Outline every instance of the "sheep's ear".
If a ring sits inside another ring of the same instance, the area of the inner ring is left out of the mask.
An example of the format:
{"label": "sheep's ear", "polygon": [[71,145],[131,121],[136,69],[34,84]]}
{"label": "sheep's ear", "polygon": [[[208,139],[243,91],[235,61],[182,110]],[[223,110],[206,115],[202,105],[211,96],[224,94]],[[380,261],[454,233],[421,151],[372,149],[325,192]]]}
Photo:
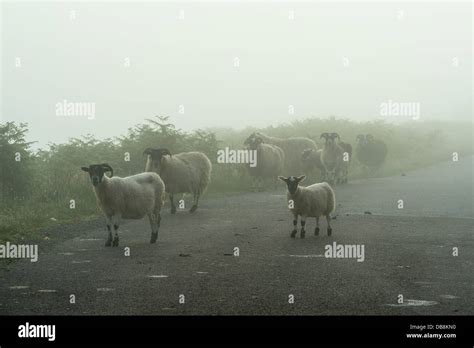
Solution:
{"label": "sheep's ear", "polygon": [[301,175],[301,176],[297,178],[298,182],[301,182],[305,180],[306,176],[305,175]]}
{"label": "sheep's ear", "polygon": [[285,182],[287,182],[288,179],[282,176],[278,176],[279,179]]}
{"label": "sheep's ear", "polygon": [[86,172],[89,172],[89,168],[87,167],[81,167],[82,170]]}

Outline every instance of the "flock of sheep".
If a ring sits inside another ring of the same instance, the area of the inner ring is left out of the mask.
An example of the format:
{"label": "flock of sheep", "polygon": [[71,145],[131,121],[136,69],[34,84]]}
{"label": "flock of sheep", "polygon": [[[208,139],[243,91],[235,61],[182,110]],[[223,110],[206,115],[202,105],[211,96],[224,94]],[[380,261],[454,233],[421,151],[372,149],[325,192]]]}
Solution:
{"label": "flock of sheep", "polygon": [[[316,142],[308,138],[302,137],[279,138],[271,137],[259,132],[254,132],[244,142],[248,149],[257,150],[258,166],[254,168],[248,167],[249,174],[259,181],[267,179],[273,180],[279,175],[283,173],[288,175],[314,172],[319,175],[321,181],[326,181],[332,185],[347,183],[348,179],[349,169],[353,154],[353,149],[352,145],[341,140],[338,133],[322,133],[319,138],[324,140],[322,148],[318,149]],[[356,157],[360,164],[368,171],[374,172],[384,163],[387,153],[387,146],[383,141],[376,139],[370,134],[364,135],[357,135]]]}
{"label": "flock of sheep", "polygon": [[[119,242],[118,230],[121,218],[130,219],[141,219],[147,215],[150,221],[151,231],[150,243],[156,243],[161,220],[161,209],[167,194],[169,195],[172,214],[176,213],[176,207],[174,201],[174,195],[178,193],[193,193],[193,204],[190,210],[191,214],[196,211],[200,197],[204,192],[210,180],[212,167],[211,162],[205,154],[198,152],[190,152],[174,155],[167,149],[162,148],[158,149],[147,148],[143,154],[148,156],[144,173],[134,175],[122,178],[113,176],[113,169],[107,164],[94,164],[87,167],[82,167],[83,171],[88,172],[90,177],[99,206],[106,218],[108,237],[105,246],[118,246]],[[111,173],[110,177],[106,176],[107,171]],[[112,228],[115,233],[112,237]]]}
{"label": "flock of sheep", "polygon": [[[161,220],[161,210],[167,194],[170,200],[172,214],[177,213],[173,195],[181,193],[192,193],[194,202],[189,212],[194,213],[198,207],[199,199],[206,189],[210,181],[212,168],[211,160],[202,152],[186,152],[173,155],[167,148],[147,148],[143,153],[147,157],[145,172],[122,178],[113,176],[113,169],[107,164],[93,164],[81,169],[89,174],[99,206],[106,218],[108,237],[104,246],[119,246],[118,231],[121,219],[141,219],[147,215],[150,221],[151,231],[150,243],[156,243]],[[320,150],[312,139],[302,137],[278,138],[255,132],[248,137],[243,144],[249,149],[257,152],[257,163],[256,167],[248,166],[248,172],[257,181],[274,180],[278,178],[286,183],[288,190],[287,194],[288,206],[293,216],[293,225],[292,238],[296,237],[298,216],[302,217],[300,237],[304,239],[306,218],[311,217],[316,218],[315,236],[319,234],[319,217],[324,216],[327,221],[327,234],[331,236],[330,215],[335,208],[335,194],[332,187],[338,184],[347,183],[350,163],[352,159],[352,145],[342,141],[337,133],[322,133],[319,139],[324,139],[324,145]],[[356,157],[363,166],[373,170],[381,166],[385,160],[387,147],[385,143],[369,135],[357,135]],[[304,187],[299,185],[307,176],[303,175],[297,177],[289,174],[297,174],[318,170],[323,182]],[[281,176],[285,173],[290,176]],[[110,177],[105,174],[110,172]]]}

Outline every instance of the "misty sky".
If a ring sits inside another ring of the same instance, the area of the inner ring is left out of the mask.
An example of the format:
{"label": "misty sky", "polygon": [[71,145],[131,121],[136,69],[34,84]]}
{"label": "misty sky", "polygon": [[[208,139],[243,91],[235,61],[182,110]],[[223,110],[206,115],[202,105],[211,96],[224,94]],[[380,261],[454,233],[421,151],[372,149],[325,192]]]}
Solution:
{"label": "misty sky", "polygon": [[[430,3],[322,2],[317,3],[243,2],[137,3],[133,2],[107,3],[2,3],[2,119],[30,123],[30,140],[38,140],[41,147],[50,141],[61,142],[90,132],[102,138],[124,134],[127,128],[155,115],[169,115],[178,127],[188,130],[215,126],[224,127],[264,126],[312,116],[325,117],[332,115],[360,120],[380,118],[380,103],[388,101],[420,103],[420,119],[470,120],[472,116],[472,7],[470,2],[457,3],[449,2]],[[95,117],[56,115],[56,104],[65,101],[95,103]],[[290,104],[294,106],[294,115],[288,112]],[[184,105],[184,114],[180,113],[180,105]],[[16,67],[19,57],[22,67]]]}

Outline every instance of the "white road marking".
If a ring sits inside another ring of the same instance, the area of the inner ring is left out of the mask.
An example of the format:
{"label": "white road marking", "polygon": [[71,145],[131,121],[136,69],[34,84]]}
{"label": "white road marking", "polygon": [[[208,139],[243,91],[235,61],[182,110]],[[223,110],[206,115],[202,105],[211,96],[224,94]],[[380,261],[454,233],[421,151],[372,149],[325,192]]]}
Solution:
{"label": "white road marking", "polygon": [[450,295],[440,295],[441,298],[448,299],[456,299],[460,298],[458,296]]}
{"label": "white road marking", "polygon": [[42,289],[38,290],[38,292],[45,293],[53,293],[57,292],[57,290],[47,289]]}
{"label": "white road marking", "polygon": [[93,261],[87,260],[83,260],[79,261],[73,260],[72,263],[75,264],[91,263]]}
{"label": "white road marking", "polygon": [[113,288],[98,288],[97,291],[104,292],[115,291],[115,289]]}
{"label": "white road marking", "polygon": [[29,287],[30,286],[25,286],[19,285],[17,286],[10,286],[9,288],[13,290],[18,289],[28,289]]}
{"label": "white road marking", "polygon": [[152,278],[166,278],[169,276],[165,275],[150,275],[147,277]]}
{"label": "white road marking", "polygon": [[436,284],[433,282],[418,281],[413,283],[415,283],[416,284],[421,285],[425,285],[427,286]]}
{"label": "white road marking", "polygon": [[69,256],[74,255],[74,253],[72,252],[61,252],[57,254],[62,255]]}
{"label": "white road marking", "polygon": [[316,254],[300,255],[288,255],[283,254],[279,255],[276,256],[281,256],[292,257],[303,258],[309,258],[324,257],[324,255],[320,254]]}
{"label": "white road marking", "polygon": [[103,239],[91,238],[86,238],[84,239],[79,239],[79,241],[99,241]]}
{"label": "white road marking", "polygon": [[397,307],[401,307],[420,306],[430,306],[439,304],[438,302],[434,301],[419,300],[407,299],[401,304],[385,304],[388,306]]}

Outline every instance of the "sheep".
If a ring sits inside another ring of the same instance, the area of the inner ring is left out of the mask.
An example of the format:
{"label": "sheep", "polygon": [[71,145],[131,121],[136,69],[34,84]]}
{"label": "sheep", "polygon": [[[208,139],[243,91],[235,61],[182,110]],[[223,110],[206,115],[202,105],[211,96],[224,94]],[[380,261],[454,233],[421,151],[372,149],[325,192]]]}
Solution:
{"label": "sheep", "polygon": [[248,143],[248,149],[252,151],[256,151],[256,164],[255,168],[250,165],[247,166],[249,174],[254,178],[254,188],[258,189],[258,181],[262,180],[262,187],[266,179],[276,179],[276,176],[281,174],[283,169],[285,156],[283,151],[279,146],[264,143],[261,137],[254,137]]}
{"label": "sheep", "polygon": [[322,150],[321,157],[321,162],[324,168],[324,173],[325,177],[331,185],[334,185],[341,182],[341,180],[343,169],[344,151],[341,146],[336,143],[335,138],[338,136],[337,133],[322,133],[320,137],[325,139],[325,143]]}
{"label": "sheep", "polygon": [[332,228],[330,224],[331,217],[330,216],[331,212],[335,210],[336,205],[335,194],[330,185],[326,182],[318,183],[305,187],[298,185],[307,177],[304,175],[297,177],[293,176],[287,177],[279,176],[279,179],[285,182],[288,188],[287,199],[289,203],[289,208],[293,215],[293,229],[291,233],[291,238],[295,238],[297,231],[298,216],[301,216],[301,225],[300,238],[305,238],[305,225],[307,217],[316,217],[316,227],[314,232],[315,236],[319,235],[319,220],[320,216],[325,215],[327,222],[327,235],[331,236],[332,232]]}
{"label": "sheep", "polygon": [[310,172],[315,170],[320,173],[321,179],[325,181],[324,174],[325,172],[324,167],[321,161],[321,157],[322,149],[317,150],[311,149],[313,148],[308,148],[303,151],[301,155],[301,161],[303,164],[303,168],[306,173]]}
{"label": "sheep", "polygon": [[356,155],[359,162],[367,169],[369,169],[372,173],[382,166],[386,158],[387,152],[387,145],[381,140],[375,139],[370,133],[365,136],[363,134],[359,134],[356,138],[357,142],[356,151]]}
{"label": "sheep", "polygon": [[280,138],[268,136],[260,132],[254,132],[245,140],[244,144],[247,144],[253,140],[251,139],[258,137],[262,138],[263,142],[267,144],[275,145],[281,148],[284,152],[285,158],[284,172],[286,172],[302,170],[302,164],[300,160],[300,156],[302,151],[308,148],[311,148],[317,150],[317,146],[315,142],[309,138],[301,137]]}
{"label": "sheep", "polygon": [[211,179],[212,164],[208,157],[204,154],[200,152],[186,152],[172,155],[168,149],[164,148],[152,149],[154,148],[148,148],[142,153],[148,157],[145,168],[145,172],[154,172],[158,173],[164,182],[171,204],[171,214],[176,214],[176,207],[173,200],[174,194],[181,193],[193,193],[193,204],[189,212],[192,213],[197,210],[200,196],[204,193]]}
{"label": "sheep", "polygon": [[338,139],[337,145],[338,144],[343,150],[343,160],[341,164],[341,176],[340,183],[347,183],[348,181],[348,176],[349,168],[352,158],[353,149],[351,144],[341,141],[340,138],[339,134],[335,133],[331,133],[331,136]]}
{"label": "sheep", "polygon": [[[109,164],[93,164],[88,167],[81,167],[81,169],[89,174],[97,200],[99,206],[106,218],[108,233],[108,237],[105,244],[106,247],[112,246],[117,247],[119,244],[119,238],[118,234],[119,222],[122,218],[129,219],[141,219],[146,215],[148,215],[152,231],[150,243],[156,242],[161,221],[161,208],[163,204],[165,196],[165,187],[163,182],[159,175],[155,173],[142,173],[122,178],[120,177],[113,177],[113,170]],[[115,235],[112,241],[112,223],[115,233]],[[112,173],[110,177],[104,174],[108,172]]]}

